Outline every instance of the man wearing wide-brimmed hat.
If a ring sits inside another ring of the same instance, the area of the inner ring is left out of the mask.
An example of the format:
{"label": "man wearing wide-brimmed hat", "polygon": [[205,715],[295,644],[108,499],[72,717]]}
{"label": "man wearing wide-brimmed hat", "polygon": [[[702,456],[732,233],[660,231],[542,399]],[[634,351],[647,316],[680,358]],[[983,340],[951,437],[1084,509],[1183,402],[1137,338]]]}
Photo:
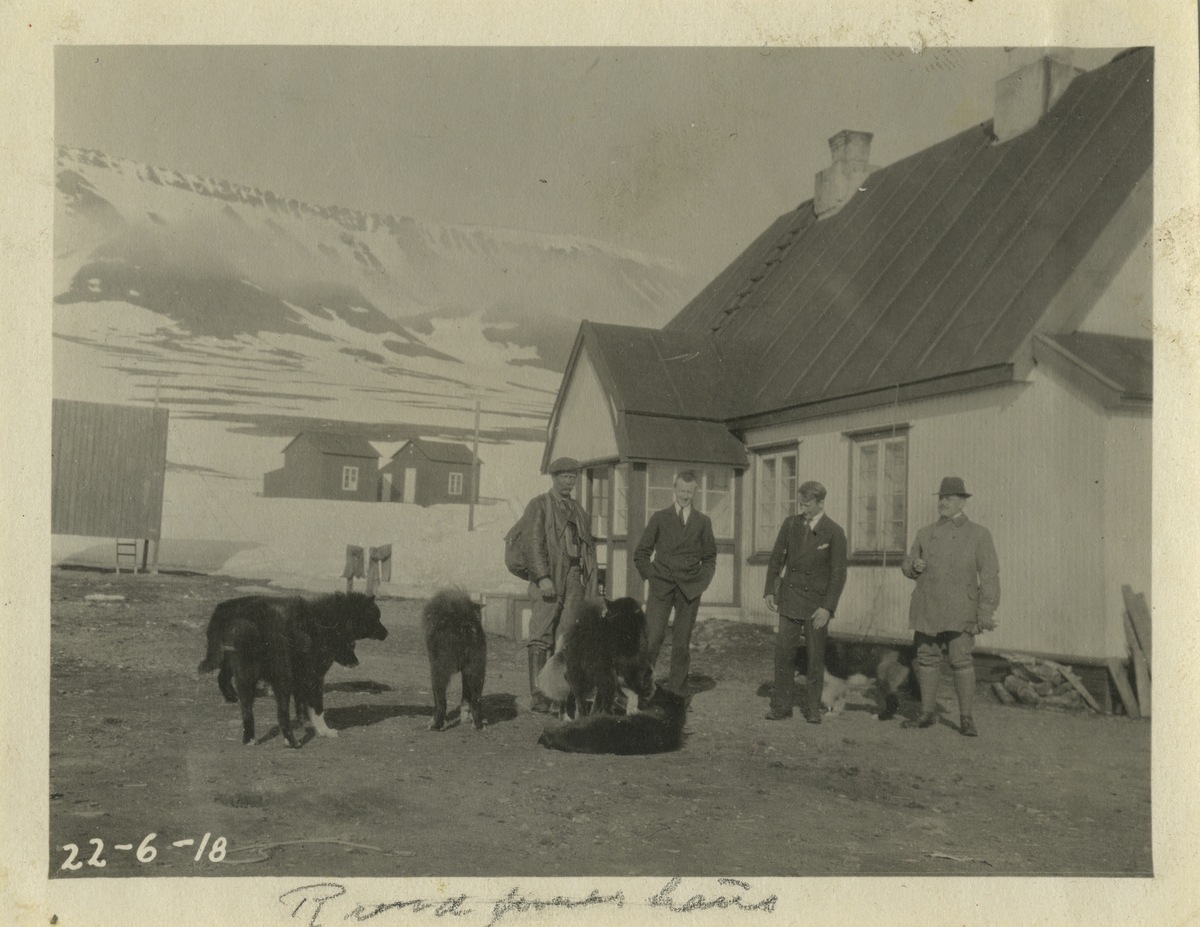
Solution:
{"label": "man wearing wide-brimmed hat", "polygon": [[572,497],[581,466],[578,460],[559,456],[547,468],[552,480],[551,490],[530,500],[523,520],[530,527],[526,551],[529,563],[531,615],[528,646],[531,710],[541,712],[551,711],[551,701],[537,686],[538,674],[576,620],[587,591],[594,590],[596,575],[596,558],[589,517]]}
{"label": "man wearing wide-brimmed hat", "polygon": [[937,493],[939,521],[919,530],[910,552],[900,566],[905,576],[916,581],[910,608],[910,621],[916,646],[916,669],[921,695],[921,715],[914,721],[906,721],[903,726],[920,729],[935,725],[941,656],[945,653],[952,668],[960,711],[960,732],[966,736],[978,736],[973,716],[975,681],[972,655],[975,635],[997,627],[994,615],[1000,596],[998,559],[989,530],[968,520],[962,509],[970,496],[961,477],[945,477]]}

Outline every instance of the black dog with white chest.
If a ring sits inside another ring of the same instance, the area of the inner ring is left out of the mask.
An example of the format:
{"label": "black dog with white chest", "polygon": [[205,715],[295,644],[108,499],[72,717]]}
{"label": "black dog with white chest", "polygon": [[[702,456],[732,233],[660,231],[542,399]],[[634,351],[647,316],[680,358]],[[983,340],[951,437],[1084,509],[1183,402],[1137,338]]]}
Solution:
{"label": "black dog with white chest", "polygon": [[[649,699],[653,691],[653,667],[650,662],[646,616],[636,600],[627,597],[611,601],[590,599],[582,608],[576,623],[567,634],[564,644],[566,679],[574,698],[577,714],[587,714],[587,700],[594,692],[591,713],[613,713],[618,686]],[[638,699],[630,693],[626,712],[636,714]]]}
{"label": "black dog with white chest", "polygon": [[462,591],[446,589],[438,592],[425,606],[422,612],[422,625],[430,664],[431,682],[435,705],[434,715],[429,730],[440,731],[444,729],[447,712],[447,690],[452,674],[461,673],[462,689],[460,719],[463,724],[472,721],[476,729],[482,729],[484,722],[482,714],[482,694],[486,675],[487,645],[482,623],[482,607]]}
{"label": "black dog with white chest", "polygon": [[299,748],[290,723],[291,698],[295,699],[297,715],[310,723],[321,736],[337,737],[324,721],[323,695],[324,677],[334,662],[351,668],[358,664],[354,643],[360,639],[384,640],[388,636],[373,596],[337,593],[310,600],[300,597],[247,596],[222,602],[215,608],[207,630],[208,649],[197,671],[205,674],[219,668],[218,685],[227,702],[239,701],[243,722],[243,745],[255,742],[253,705],[259,680],[269,683],[275,695],[280,732],[289,747]]}

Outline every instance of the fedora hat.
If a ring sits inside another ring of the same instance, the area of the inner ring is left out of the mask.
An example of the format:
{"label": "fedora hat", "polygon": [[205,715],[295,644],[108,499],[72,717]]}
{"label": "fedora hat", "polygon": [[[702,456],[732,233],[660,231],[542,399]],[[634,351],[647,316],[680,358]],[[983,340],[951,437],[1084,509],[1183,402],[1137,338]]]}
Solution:
{"label": "fedora hat", "polygon": [[965,490],[964,480],[960,477],[946,477],[942,480],[940,488],[936,495],[941,496],[950,495],[961,496],[968,499],[972,495]]}

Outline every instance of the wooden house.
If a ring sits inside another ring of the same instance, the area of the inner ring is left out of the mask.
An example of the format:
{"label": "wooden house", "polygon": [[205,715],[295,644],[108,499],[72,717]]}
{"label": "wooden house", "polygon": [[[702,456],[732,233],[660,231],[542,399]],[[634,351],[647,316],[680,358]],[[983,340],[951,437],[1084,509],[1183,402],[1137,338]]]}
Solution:
{"label": "wooden house", "polygon": [[265,474],[263,496],[270,497],[343,500],[371,502],[376,501],[379,464],[379,454],[364,436],[314,431],[301,433],[286,446],[283,452],[285,460],[283,467]]}
{"label": "wooden house", "polygon": [[564,454],[584,461],[588,478],[580,488],[610,573],[609,595],[645,594],[629,556],[650,511],[669,504],[674,470],[688,467],[703,475],[698,506],[712,517],[720,546],[717,575],[701,612],[772,623],[763,603],[766,562],[782,518],[795,511],[797,484],[813,478],[827,486],[826,512],[847,530],[850,573],[832,631],[877,640],[910,640],[906,617],[912,585],[897,568],[918,527],[936,520],[936,492],[942,476],[961,476],[972,494],[966,514],[991,529],[1002,565],[999,628],[980,639],[980,649],[1025,651],[1085,664],[1125,655],[1122,583],[1150,594],[1151,564],[1151,263],[1153,50],[1137,48],[1086,74],[1054,58],[1038,58],[997,83],[995,118],[883,168],[869,164],[870,133],[843,131],[830,140],[834,162],[817,176],[813,198],[784,213],[661,330],[582,323],[549,423],[544,463]]}
{"label": "wooden house", "polygon": [[142,560],[145,565],[150,542],[160,541],[165,477],[169,413],[166,407],[149,408],[53,399],[52,410],[52,462],[51,531],[55,534],[115,538],[118,570],[127,544],[132,566],[136,571],[136,541],[143,540]]}
{"label": "wooden house", "polygon": [[[406,442],[380,471],[377,498],[385,502],[406,502],[426,506],[438,504],[465,504],[478,500],[478,483],[474,488],[474,500],[472,500],[472,465],[476,459],[470,448],[458,443],[438,442],[415,438]],[[476,480],[480,468],[475,467]]]}

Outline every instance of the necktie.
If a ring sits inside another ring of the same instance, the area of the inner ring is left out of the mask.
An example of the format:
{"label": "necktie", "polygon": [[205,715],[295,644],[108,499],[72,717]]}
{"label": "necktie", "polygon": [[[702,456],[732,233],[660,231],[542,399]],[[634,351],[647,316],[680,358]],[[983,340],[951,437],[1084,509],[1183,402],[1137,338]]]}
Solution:
{"label": "necktie", "polygon": [[679,518],[681,526],[686,527],[686,523],[685,510],[680,508],[679,514]]}

